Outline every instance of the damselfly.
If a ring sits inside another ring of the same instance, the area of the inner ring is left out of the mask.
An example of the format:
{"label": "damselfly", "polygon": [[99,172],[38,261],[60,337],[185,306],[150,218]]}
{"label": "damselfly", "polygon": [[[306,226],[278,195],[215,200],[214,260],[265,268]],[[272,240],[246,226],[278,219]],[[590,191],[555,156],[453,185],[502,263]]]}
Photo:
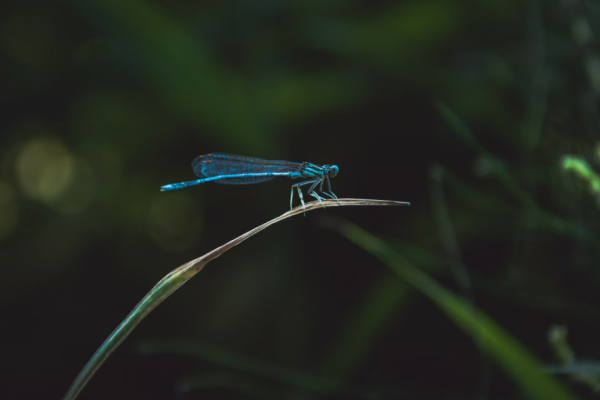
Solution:
{"label": "damselfly", "polygon": [[[166,185],[161,187],[161,191],[171,191],[209,182],[214,182],[224,184],[253,184],[267,181],[277,177],[287,177],[293,179],[303,178],[309,180],[292,185],[291,191],[290,206],[292,208],[294,188],[296,187],[302,204],[304,206],[303,196],[300,186],[311,184],[308,190],[308,194],[314,197],[320,202],[326,199],[315,192],[318,185],[321,193],[333,199],[338,198],[331,190],[330,179],[338,175],[339,169],[336,165],[325,165],[319,166],[307,162],[299,163],[287,161],[273,161],[250,157],[219,153],[213,153],[196,157],[192,163],[193,172],[202,179]],[[323,190],[323,182],[326,182],[328,191]]]}

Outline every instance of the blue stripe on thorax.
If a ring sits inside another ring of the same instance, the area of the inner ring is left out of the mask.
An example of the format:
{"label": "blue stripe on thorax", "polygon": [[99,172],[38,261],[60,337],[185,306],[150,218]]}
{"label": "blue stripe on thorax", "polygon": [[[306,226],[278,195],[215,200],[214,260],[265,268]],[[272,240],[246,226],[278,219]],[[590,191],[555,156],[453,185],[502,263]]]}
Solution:
{"label": "blue stripe on thorax", "polygon": [[303,166],[301,170],[302,177],[308,177],[306,178],[317,177],[323,177],[324,174],[322,168],[310,163],[306,163]]}

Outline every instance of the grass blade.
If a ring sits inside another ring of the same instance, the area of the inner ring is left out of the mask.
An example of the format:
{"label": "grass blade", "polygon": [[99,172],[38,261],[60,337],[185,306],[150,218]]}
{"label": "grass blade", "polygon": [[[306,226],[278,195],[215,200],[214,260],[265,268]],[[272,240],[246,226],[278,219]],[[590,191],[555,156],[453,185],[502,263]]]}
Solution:
{"label": "grass blade", "polygon": [[204,255],[181,266],[174,270],[162,279],[141,301],[118,327],[113,332],[85,366],[79,374],[63,399],[68,400],[74,400],[99,368],[133,330],[151,311],[203,268],[209,261],[213,260],[250,237],[276,223],[295,215],[321,208],[325,206],[329,207],[346,206],[396,206],[409,205],[411,203],[395,201],[363,199],[341,199],[337,200],[327,200],[320,203],[316,201],[306,204],[306,207],[299,206],[266,223],[255,228],[233,240]]}
{"label": "grass blade", "polygon": [[345,378],[354,372],[368,356],[379,339],[384,333],[392,321],[396,320],[410,299],[415,293],[414,289],[406,283],[395,278],[391,272],[379,278],[367,292],[355,311],[351,314],[337,339],[332,344],[320,367],[320,371],[324,375],[340,379]]}
{"label": "grass blade", "polygon": [[337,229],[350,240],[380,259],[403,279],[433,301],[443,312],[476,341],[521,388],[530,398],[542,400],[574,400],[577,399],[553,378],[543,373],[541,365],[530,352],[490,318],[481,311],[476,309],[441,286],[437,282],[394,251],[378,238],[351,223],[343,222],[338,224]]}

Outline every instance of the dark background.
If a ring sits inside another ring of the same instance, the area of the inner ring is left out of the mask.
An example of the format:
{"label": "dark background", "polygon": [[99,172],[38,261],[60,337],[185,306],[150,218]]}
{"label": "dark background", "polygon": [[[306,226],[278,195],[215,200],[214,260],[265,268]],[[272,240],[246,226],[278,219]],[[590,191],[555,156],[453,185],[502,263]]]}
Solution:
{"label": "dark background", "polygon": [[[477,345],[422,295],[394,289],[398,279],[380,262],[323,224],[323,216],[334,216],[351,221],[382,238],[449,289],[469,298],[547,364],[558,362],[546,336],[554,323],[566,324],[576,356],[592,361],[600,357],[599,271],[597,230],[598,200],[588,183],[561,167],[561,157],[573,153],[598,168],[600,69],[595,45],[600,9],[593,1],[419,0],[404,1],[298,0],[193,1],[169,0],[24,1],[0,4],[0,399],[60,399],[88,359],[137,303],[166,273],[288,210],[290,180],[281,179],[250,186],[206,185],[166,194],[159,191],[161,185],[195,179],[189,164],[198,154],[225,152],[265,158],[338,165],[341,171],[331,184],[338,197],[409,200],[411,208],[338,208],[316,211],[281,222],[217,259],[152,313],[112,356],[84,390],[80,399],[301,399],[310,398],[497,399],[522,398],[518,388],[478,350]],[[296,382],[304,374],[346,382],[351,389],[322,395]],[[582,398],[594,398],[592,388],[563,381]],[[357,315],[370,316],[358,324],[371,333],[363,336],[351,323]],[[344,359],[344,347],[366,349],[358,356]],[[289,380],[272,377],[267,371],[291,371]],[[464,267],[471,284],[454,278]],[[172,343],[186,344],[189,350],[173,351]]]}

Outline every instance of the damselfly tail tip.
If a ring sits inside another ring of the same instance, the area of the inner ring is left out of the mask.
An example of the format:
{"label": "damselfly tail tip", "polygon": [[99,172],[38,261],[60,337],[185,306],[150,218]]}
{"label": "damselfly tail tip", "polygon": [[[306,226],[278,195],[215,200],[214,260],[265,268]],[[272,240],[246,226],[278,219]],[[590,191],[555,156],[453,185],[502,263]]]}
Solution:
{"label": "damselfly tail tip", "polygon": [[185,188],[186,186],[182,184],[169,184],[161,187],[160,191],[163,192],[169,191],[173,191]]}

